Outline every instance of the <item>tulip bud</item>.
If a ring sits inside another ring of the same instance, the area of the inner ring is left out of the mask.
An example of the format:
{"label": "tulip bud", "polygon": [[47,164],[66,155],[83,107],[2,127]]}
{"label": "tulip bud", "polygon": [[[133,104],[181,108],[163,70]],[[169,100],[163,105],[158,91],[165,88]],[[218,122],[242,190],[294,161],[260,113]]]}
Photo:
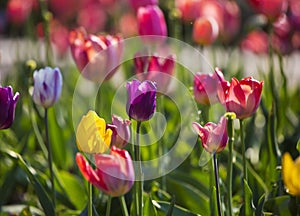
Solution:
{"label": "tulip bud", "polygon": [[138,25],[139,33],[140,36],[154,35],[157,36],[167,36],[167,29],[165,19],[163,13],[160,8],[156,5],[147,5],[149,6],[141,7],[139,8],[137,14]]}
{"label": "tulip bud", "polygon": [[217,90],[221,80],[219,80],[220,78],[224,80],[223,74],[221,72],[218,77],[218,74],[217,76],[218,71],[217,71],[213,74],[204,74],[196,73],[194,77],[194,96],[197,103],[204,105],[210,105],[214,104],[218,101],[218,97]]}
{"label": "tulip bud", "polygon": [[0,114],[1,112],[0,119],[0,130],[9,128],[12,124],[14,119],[15,113],[15,108],[19,97],[19,93],[17,91],[14,96],[13,91],[13,90],[11,86],[3,87],[0,86]]}
{"label": "tulip bud", "polygon": [[131,123],[131,121],[127,120],[123,120],[121,117],[114,115],[112,117],[112,124],[107,124],[107,128],[111,129],[112,131],[111,145],[114,146],[116,146],[118,148],[123,148],[129,142],[130,138],[130,133],[129,126]]}
{"label": "tulip bud", "polygon": [[91,167],[86,159],[78,152],[76,156],[76,161],[79,168],[82,174],[89,182],[102,191],[111,196],[121,196],[125,194],[130,190],[133,185],[134,179],[134,169],[131,157],[127,151],[119,149],[114,146],[111,148],[110,155],[102,154],[96,154],[95,157],[96,168],[95,170]]}
{"label": "tulip bud", "polygon": [[213,43],[216,39],[218,37],[219,29],[218,25],[215,19],[211,17],[201,17],[197,19],[196,20],[193,27],[193,40],[197,43],[203,45],[209,45]]}
{"label": "tulip bud", "polygon": [[150,81],[145,81],[141,83],[141,82],[137,80],[133,80],[130,82],[128,82],[126,87],[128,92],[128,98],[126,106],[126,110],[129,117],[137,121],[146,121],[150,119],[153,115],[156,109],[156,94],[157,88],[155,83]]}
{"label": "tulip bud", "polygon": [[48,108],[54,105],[60,97],[62,88],[62,76],[60,71],[58,67],[53,69],[49,67],[45,67],[45,68],[38,70],[35,71],[33,75],[34,81],[33,99],[36,104],[45,107],[43,108]]}
{"label": "tulip bud", "polygon": [[193,127],[199,136],[202,142],[202,145],[206,151],[213,154],[214,153],[218,153],[223,150],[226,146],[228,140],[227,129],[227,119],[223,116],[222,116],[219,123],[217,124],[211,122],[207,123],[203,128],[199,123],[193,121]]}
{"label": "tulip bud", "polygon": [[90,111],[86,114],[88,115],[83,116],[77,128],[76,132],[76,136],[77,146],[79,150],[89,154],[102,153],[106,151],[109,147],[111,142],[112,130],[110,129],[106,129],[106,123],[104,119],[99,117],[94,111]]}
{"label": "tulip bud", "polygon": [[221,103],[226,109],[227,112],[234,112],[238,119],[243,119],[249,117],[255,113],[260,103],[263,83],[256,80],[251,77],[247,77],[239,81],[233,77],[231,83],[224,81],[221,82],[222,84],[218,86],[218,96]]}
{"label": "tulip bud", "polygon": [[166,92],[175,68],[175,56],[171,55],[166,58],[159,57],[155,55],[151,56],[143,56],[138,53],[135,55],[134,62],[135,70],[137,77],[140,81],[150,80],[151,81],[156,82],[157,88],[158,93],[164,93]]}

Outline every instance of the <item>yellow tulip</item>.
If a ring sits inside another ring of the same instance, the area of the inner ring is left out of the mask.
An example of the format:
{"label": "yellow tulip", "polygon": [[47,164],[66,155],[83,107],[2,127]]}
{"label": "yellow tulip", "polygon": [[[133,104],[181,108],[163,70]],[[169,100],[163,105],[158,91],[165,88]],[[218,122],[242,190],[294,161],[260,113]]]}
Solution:
{"label": "yellow tulip", "polygon": [[76,139],[77,145],[80,151],[87,153],[93,154],[94,153],[104,153],[110,146],[111,138],[112,134],[112,130],[108,129],[106,129],[106,123],[104,119],[99,117],[94,111],[90,111],[86,114],[88,115],[83,116],[77,128],[76,135]]}
{"label": "yellow tulip", "polygon": [[289,153],[285,153],[282,158],[282,170],[283,180],[285,185],[287,189],[287,192],[295,196],[300,196],[300,184],[299,180],[300,178],[300,157],[299,157],[294,161]]}

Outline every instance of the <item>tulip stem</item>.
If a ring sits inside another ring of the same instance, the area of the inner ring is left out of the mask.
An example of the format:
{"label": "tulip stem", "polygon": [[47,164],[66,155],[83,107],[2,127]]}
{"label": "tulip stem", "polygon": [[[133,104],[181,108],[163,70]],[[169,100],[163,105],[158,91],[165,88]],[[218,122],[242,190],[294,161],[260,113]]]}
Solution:
{"label": "tulip stem", "polygon": [[88,183],[88,216],[92,216],[93,214],[93,209],[92,194],[93,194],[92,191],[92,187],[93,187],[91,183],[89,181]]}
{"label": "tulip stem", "polygon": [[107,201],[106,212],[106,216],[110,216],[111,208],[111,204],[112,198],[113,197],[109,196]]}
{"label": "tulip stem", "polygon": [[51,190],[51,196],[54,208],[55,210],[55,195],[54,178],[54,174],[52,164],[52,154],[50,141],[49,136],[48,116],[48,110],[49,109],[45,108],[44,123],[45,123],[46,141],[46,145],[48,152],[48,164],[50,172]]}
{"label": "tulip stem", "polygon": [[143,215],[143,201],[142,192],[143,188],[142,175],[141,161],[140,144],[139,142],[140,136],[139,137],[140,132],[141,122],[137,120],[136,136],[135,155],[135,159],[137,163],[137,176],[138,176],[136,184],[136,205],[137,211],[139,216],[142,215]]}
{"label": "tulip stem", "polygon": [[214,152],[213,157],[214,170],[215,174],[216,191],[217,204],[218,210],[218,215],[221,216],[222,216],[221,205],[220,196],[219,187],[219,183],[218,168],[217,161],[216,152]]}
{"label": "tulip stem", "polygon": [[124,195],[120,197],[119,197],[122,208],[122,210],[123,216],[129,216],[127,207]]}
{"label": "tulip stem", "polygon": [[240,134],[242,149],[243,165],[243,172],[244,176],[243,176],[246,181],[248,181],[247,169],[246,158],[245,154],[245,150],[246,146],[245,148],[244,137],[243,122],[243,120],[241,119],[239,120],[240,124]]}
{"label": "tulip stem", "polygon": [[227,211],[228,209],[228,215],[233,215],[232,212],[232,179],[233,161],[233,150],[234,138],[233,119],[234,117],[231,115],[227,115],[228,122],[227,123],[228,142],[229,152],[229,157],[228,166],[227,171],[228,169],[227,180],[228,193],[227,196],[228,202],[228,206]]}

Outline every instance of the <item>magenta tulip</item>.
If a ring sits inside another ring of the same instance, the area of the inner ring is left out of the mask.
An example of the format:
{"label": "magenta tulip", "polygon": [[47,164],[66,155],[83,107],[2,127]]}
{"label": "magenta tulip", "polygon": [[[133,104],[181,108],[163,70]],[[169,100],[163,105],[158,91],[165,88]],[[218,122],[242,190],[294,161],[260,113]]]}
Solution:
{"label": "magenta tulip", "polygon": [[112,117],[112,124],[107,124],[107,128],[111,129],[112,131],[111,144],[112,146],[116,146],[118,148],[123,148],[129,142],[130,138],[130,131],[129,126],[131,123],[131,121],[129,120],[123,120],[121,117],[114,115]]}
{"label": "magenta tulip", "polygon": [[233,77],[231,83],[223,80],[221,85],[219,85],[218,92],[218,96],[221,103],[226,109],[226,111],[235,113],[238,119],[243,119],[249,117],[255,113],[260,103],[262,91],[263,83],[256,80],[251,77],[247,77],[239,81]]}
{"label": "magenta tulip", "polygon": [[76,157],[76,161],[79,168],[82,174],[87,180],[96,187],[107,194],[113,196],[121,196],[127,193],[131,188],[134,182],[134,169],[132,161],[130,155],[127,151],[119,149],[114,146],[111,149],[110,154],[95,154],[95,160],[96,170],[91,166],[81,153],[77,153]]}
{"label": "magenta tulip", "polygon": [[218,153],[223,150],[226,146],[228,140],[227,129],[227,120],[224,116],[219,120],[221,121],[217,124],[211,122],[207,123],[203,128],[199,123],[193,121],[193,127],[199,136],[202,142],[202,145],[206,151],[213,154],[214,153]]}
{"label": "magenta tulip", "polygon": [[163,13],[160,8],[156,5],[147,5],[149,6],[141,7],[139,8],[137,14],[138,25],[139,35],[142,36],[152,35],[157,36],[167,36],[167,29],[165,19]]}
{"label": "magenta tulip", "polygon": [[165,58],[156,56],[157,55],[149,56],[144,56],[138,53],[135,56],[134,60],[135,70],[137,78],[141,81],[149,80],[155,82],[156,82],[157,88],[157,92],[160,93],[164,93],[167,91],[171,78],[171,77],[174,73],[175,65],[175,56],[173,55],[169,55],[169,56]]}
{"label": "magenta tulip", "polygon": [[194,96],[197,103],[204,105],[210,105],[214,104],[218,102],[218,93],[217,91],[219,83],[224,80],[223,74],[216,70],[217,71],[213,74],[206,74],[196,73],[194,77]]}
{"label": "magenta tulip", "polygon": [[137,11],[139,7],[143,7],[149,5],[156,5],[158,4],[158,0],[128,0],[129,3],[134,10]]}

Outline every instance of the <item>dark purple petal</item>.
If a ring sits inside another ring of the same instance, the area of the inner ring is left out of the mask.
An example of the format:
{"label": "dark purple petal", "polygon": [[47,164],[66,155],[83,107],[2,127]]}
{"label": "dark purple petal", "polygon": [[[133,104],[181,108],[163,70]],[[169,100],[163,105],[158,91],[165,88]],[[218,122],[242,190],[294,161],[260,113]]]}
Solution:
{"label": "dark purple petal", "polygon": [[1,112],[0,119],[0,129],[4,129],[9,128],[12,124],[14,119],[16,103],[19,97],[19,93],[17,92],[14,96],[13,91],[13,90],[11,86],[7,86],[9,87],[0,87],[0,114]]}

